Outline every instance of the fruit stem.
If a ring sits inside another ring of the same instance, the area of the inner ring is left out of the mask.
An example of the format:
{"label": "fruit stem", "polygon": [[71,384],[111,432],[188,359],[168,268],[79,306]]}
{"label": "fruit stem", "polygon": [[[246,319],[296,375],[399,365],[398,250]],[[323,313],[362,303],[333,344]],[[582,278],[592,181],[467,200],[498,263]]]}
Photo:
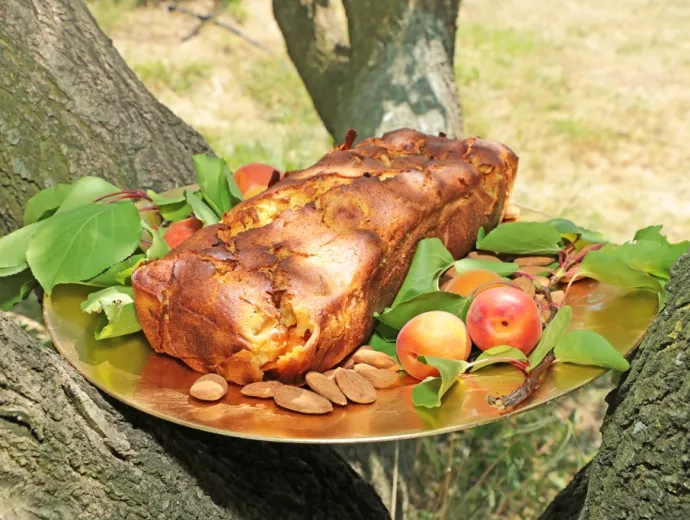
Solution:
{"label": "fruit stem", "polygon": [[582,261],[586,256],[589,252],[598,250],[602,248],[605,244],[593,244],[583,248],[570,262],[566,269],[569,270],[576,265],[582,262]]}
{"label": "fruit stem", "polygon": [[518,359],[507,357],[493,357],[482,360],[475,361],[468,364],[466,370],[468,370],[476,366],[482,367],[480,366],[485,363],[505,362],[510,364],[519,370],[527,377],[529,376],[529,362],[526,363]]}
{"label": "fruit stem", "polygon": [[486,401],[491,406],[503,410],[515,407],[530,397],[539,386],[541,381],[542,376],[546,371],[556,360],[555,356],[551,350],[544,358],[529,374],[521,385],[509,394],[496,397],[487,394]]}
{"label": "fruit stem", "polygon": [[110,203],[122,200],[131,199],[145,199],[152,203],[152,200],[144,191],[140,190],[121,190],[121,191],[108,194],[97,198],[92,202],[97,202],[102,201],[106,199],[110,199],[105,203]]}

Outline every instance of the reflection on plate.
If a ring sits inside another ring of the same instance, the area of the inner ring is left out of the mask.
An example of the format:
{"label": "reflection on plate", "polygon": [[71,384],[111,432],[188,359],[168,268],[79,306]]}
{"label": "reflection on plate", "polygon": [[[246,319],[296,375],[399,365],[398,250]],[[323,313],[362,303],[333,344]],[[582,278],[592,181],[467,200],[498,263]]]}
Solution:
{"label": "reflection on plate", "polygon": [[[80,304],[94,288],[80,285],[64,285],[56,288],[50,298],[46,297],[44,303],[45,322],[56,348],[86,379],[111,396],[146,413],[180,424],[220,434],[253,439],[286,442],[322,443],[370,442],[427,436],[470,428],[539,406],[581,387],[604,373],[603,369],[557,363],[551,368],[537,392],[517,410],[506,414],[488,406],[485,401],[486,394],[507,394],[522,383],[523,377],[516,369],[506,366],[493,366],[463,377],[446,395],[440,408],[433,409],[417,408],[411,404],[411,390],[417,382],[411,378],[401,379],[401,386],[377,391],[377,401],[370,405],[349,404],[323,416],[307,416],[280,409],[272,401],[242,396],[238,386],[232,385],[223,399],[213,403],[203,403],[189,397],[188,391],[198,374],[176,359],[154,353],[142,333],[104,341],[95,341],[93,334],[97,319],[81,312]],[[653,292],[624,290],[591,281],[582,281],[572,285],[566,303],[574,308],[571,328],[594,330],[607,338],[615,348],[627,356],[639,343],[657,311],[657,297]],[[540,220],[540,216],[523,212],[523,217]]]}

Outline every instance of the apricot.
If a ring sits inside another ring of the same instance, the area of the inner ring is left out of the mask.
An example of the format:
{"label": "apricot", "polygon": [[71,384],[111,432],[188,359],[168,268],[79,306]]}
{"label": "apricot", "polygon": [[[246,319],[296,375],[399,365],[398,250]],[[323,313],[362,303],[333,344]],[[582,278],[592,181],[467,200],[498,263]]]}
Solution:
{"label": "apricot", "polygon": [[499,345],[507,345],[517,348],[527,355],[532,351],[539,341],[542,331],[540,312],[535,302],[528,294],[521,290],[513,287],[498,287],[489,289],[476,296],[471,304],[466,317],[467,329],[473,343],[480,349],[484,351]]}
{"label": "apricot", "polygon": [[174,248],[186,240],[203,227],[203,222],[196,218],[192,217],[172,223],[167,229],[163,237],[164,240],[170,248]]}
{"label": "apricot", "polygon": [[[279,179],[282,175],[281,172],[271,165],[260,163],[252,163],[240,167],[234,171],[233,178],[241,193],[245,195],[253,188],[258,187],[267,188],[269,183],[274,175],[274,172],[278,172]],[[253,195],[257,194],[255,189]]]}
{"label": "apricot", "polygon": [[445,311],[428,311],[417,316],[408,321],[399,332],[396,343],[396,350],[398,358],[402,366],[409,375],[420,380],[430,377],[438,376],[439,372],[436,368],[418,361],[417,357],[421,355],[460,360],[466,360],[469,356],[472,344],[467,329],[461,319],[455,315]]}
{"label": "apricot", "polygon": [[[466,297],[473,293],[479,287],[492,282],[502,282],[501,276],[492,271],[483,269],[476,269],[462,272],[453,278],[443,286],[442,290]],[[485,291],[487,289],[496,287],[494,284],[487,285],[476,293],[475,295]]]}

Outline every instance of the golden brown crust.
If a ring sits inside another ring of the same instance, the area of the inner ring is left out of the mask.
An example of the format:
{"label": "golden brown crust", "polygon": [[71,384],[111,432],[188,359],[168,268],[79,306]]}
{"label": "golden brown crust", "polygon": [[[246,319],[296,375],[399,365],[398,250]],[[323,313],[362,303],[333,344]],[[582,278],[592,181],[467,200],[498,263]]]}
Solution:
{"label": "golden brown crust", "polygon": [[405,276],[419,239],[438,236],[457,258],[471,249],[479,229],[497,225],[515,179],[518,158],[505,146],[479,139],[454,140],[405,129],[365,140],[350,150],[333,150],[311,168],[286,174],[286,178],[261,194],[243,202],[224,215],[222,224],[206,227],[163,258],[138,268],[133,275],[136,310],[144,331],[154,349],[179,358],[197,371],[218,373],[240,385],[265,378],[290,382],[301,381],[309,370],[324,372],[336,365],[366,339],[373,325],[373,314],[391,303]]}

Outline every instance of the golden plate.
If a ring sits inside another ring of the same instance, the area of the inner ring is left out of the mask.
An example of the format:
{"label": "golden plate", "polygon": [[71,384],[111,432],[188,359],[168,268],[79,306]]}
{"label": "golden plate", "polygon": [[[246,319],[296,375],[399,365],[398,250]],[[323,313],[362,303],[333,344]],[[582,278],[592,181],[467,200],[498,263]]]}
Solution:
{"label": "golden plate", "polygon": [[[604,369],[566,364],[553,365],[536,393],[515,411],[504,413],[485,404],[485,396],[509,393],[523,382],[522,374],[510,366],[494,366],[464,377],[445,395],[442,407],[434,409],[418,408],[411,403],[411,391],[417,381],[409,377],[402,379],[400,386],[378,391],[377,401],[370,405],[349,404],[345,408],[336,407],[332,413],[320,416],[307,416],[280,409],[272,401],[242,396],[238,386],[232,385],[223,399],[213,403],[203,403],[189,396],[188,389],[199,375],[175,358],[154,353],[141,333],[99,342],[93,337],[97,319],[80,311],[80,304],[94,288],[80,285],[59,285],[44,301],[44,314],[47,328],[58,351],[92,384],[118,400],[151,415],[186,426],[225,435],[257,440],[304,443],[348,443],[383,441],[427,436],[467,429],[535,408],[575,390],[605,373]],[[624,355],[629,354],[640,342],[657,311],[657,295],[648,291],[632,291],[590,281],[582,281],[572,285],[566,302],[573,307],[572,328],[593,330],[603,335]],[[541,214],[523,211],[523,219],[542,220]]]}

